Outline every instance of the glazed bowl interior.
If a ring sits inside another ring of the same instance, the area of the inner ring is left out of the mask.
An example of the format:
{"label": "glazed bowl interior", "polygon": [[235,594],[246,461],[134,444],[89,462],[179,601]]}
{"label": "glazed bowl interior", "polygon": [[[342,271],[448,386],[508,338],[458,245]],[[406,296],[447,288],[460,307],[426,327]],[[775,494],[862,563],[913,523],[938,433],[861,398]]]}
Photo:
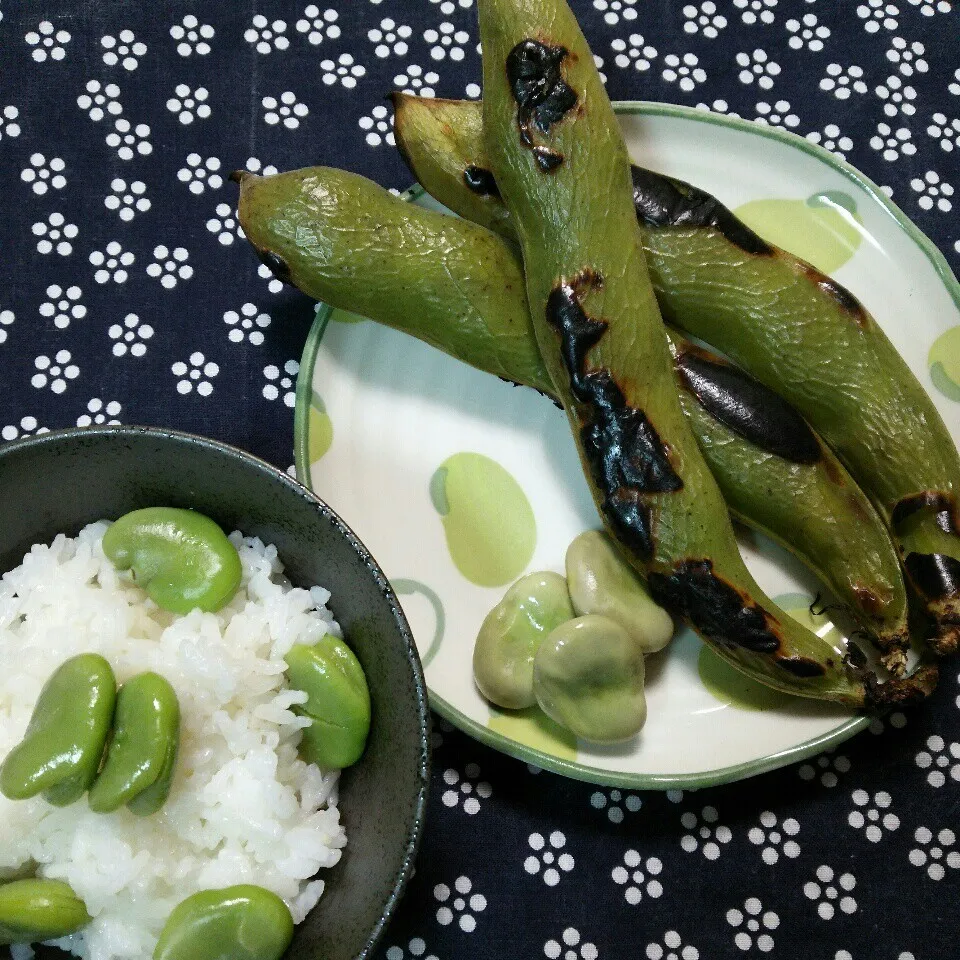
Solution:
{"label": "glazed bowl interior", "polygon": [[[59,531],[73,536],[86,524],[99,519],[114,519],[133,509],[155,505],[191,508],[213,517],[227,532],[237,529],[276,545],[291,582],[302,587],[320,583],[333,593],[329,604],[365,671],[371,692],[373,719],[367,750],[359,763],[342,774],[339,805],[349,840],[339,865],[324,873],[326,889],[317,907],[298,928],[287,956],[292,960],[352,960],[369,957],[411,871],[422,823],[429,764],[427,703],[421,668],[409,628],[382,572],[356,537],[329,508],[284,473],[236,449],[191,435],[136,427],[58,431],[0,447],[0,572],[17,566],[32,544],[50,542]],[[39,957],[63,956],[54,949],[40,949]]]}

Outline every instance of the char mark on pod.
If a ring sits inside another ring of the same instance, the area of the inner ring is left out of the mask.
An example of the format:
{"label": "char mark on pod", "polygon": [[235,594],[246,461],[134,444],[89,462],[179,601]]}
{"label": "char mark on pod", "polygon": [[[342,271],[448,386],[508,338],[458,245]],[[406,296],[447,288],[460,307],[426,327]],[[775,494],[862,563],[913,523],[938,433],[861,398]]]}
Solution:
{"label": "char mark on pod", "polygon": [[861,585],[855,585],[853,590],[862,609],[874,616],[881,616],[883,612],[883,602],[876,592],[868,588]]}
{"label": "char mark on pod", "polygon": [[791,657],[779,657],[776,662],[783,668],[800,678],[811,678],[823,676],[826,671],[824,666],[812,659],[800,656],[793,656]]}
{"label": "char mark on pod", "polygon": [[500,192],[493,175],[490,170],[470,164],[464,171],[463,179],[466,186],[474,193],[480,196],[500,197]]}
{"label": "char mark on pod", "polygon": [[569,52],[563,46],[550,46],[532,39],[526,39],[517,44],[507,57],[506,69],[513,96],[518,106],[517,120],[522,143],[533,150],[536,163],[543,172],[550,172],[564,162],[562,154],[543,146],[535,146],[533,129],[546,136],[553,125],[561,120],[577,103],[577,93],[563,80],[562,65]]}
{"label": "char mark on pod", "polygon": [[936,664],[927,663],[919,666],[911,676],[902,678],[892,678],[882,682],[872,671],[861,671],[860,675],[865,687],[865,704],[868,709],[906,705],[923,700],[931,694],[937,685],[938,671]]}
{"label": "char mark on pod", "polygon": [[738,368],[691,345],[678,354],[675,364],[684,385],[711,416],[762,450],[794,463],[812,464],[821,460],[823,452],[820,443],[802,416],[777,394]]}
{"label": "char mark on pod", "polygon": [[859,327],[866,328],[869,322],[865,309],[857,298],[845,288],[811,265],[803,264],[806,274],[819,288],[824,293],[831,298],[838,307],[850,316]]}
{"label": "char mark on pod", "polygon": [[[780,649],[781,641],[776,629],[776,622],[768,613],[715,573],[710,559],[681,561],[671,574],[650,573],[648,581],[653,597],[665,608],[687,620],[703,636],[732,648],[741,647],[757,653],[774,654]],[[791,669],[789,663],[802,670],[809,669],[806,664],[797,662],[806,659],[781,657],[777,661]]]}
{"label": "char mark on pod", "polygon": [[632,173],[635,210],[640,221],[654,227],[688,226],[693,227],[709,227],[717,230],[729,241],[746,252],[755,255],[773,255],[775,250],[741,221],[717,199],[704,191],[685,182],[664,176],[638,166],[632,166]]}
{"label": "char mark on pod", "polygon": [[563,155],[558,152],[542,146],[535,146],[532,151],[536,163],[540,170],[546,173],[550,172],[560,166],[563,162]]}
{"label": "char mark on pod", "polygon": [[622,540],[648,561],[653,553],[650,510],[646,495],[678,491],[684,485],[670,462],[669,453],[653,425],[642,411],[628,406],[623,392],[608,369],[587,370],[587,353],[600,341],[609,324],[587,315],[580,303],[582,289],[602,287],[602,278],[592,271],[586,270],[570,281],[557,286],[548,298],[546,319],[561,337],[561,354],[574,398],[583,406],[581,439],[594,481],[601,490],[603,512]]}
{"label": "char mark on pod", "polygon": [[868,662],[866,655],[862,649],[854,642],[848,642],[845,660],[849,665],[859,669],[865,668]]}
{"label": "char mark on pod", "polygon": [[278,255],[270,251],[261,250],[257,250],[259,258],[263,264],[267,266],[275,277],[282,282],[288,284],[292,283],[291,275],[289,267],[285,261]]}
{"label": "char mark on pod", "polygon": [[897,503],[892,513],[891,521],[895,530],[899,530],[903,522],[912,515],[925,508],[930,508],[934,511],[936,525],[946,534],[960,534],[960,510],[955,497],[950,494],[935,490],[927,490],[903,498]]}
{"label": "char mark on pod", "polygon": [[906,556],[905,566],[913,584],[924,598],[929,601],[935,601],[954,596],[960,596],[960,561],[948,555],[942,554],[923,554],[912,552]]}

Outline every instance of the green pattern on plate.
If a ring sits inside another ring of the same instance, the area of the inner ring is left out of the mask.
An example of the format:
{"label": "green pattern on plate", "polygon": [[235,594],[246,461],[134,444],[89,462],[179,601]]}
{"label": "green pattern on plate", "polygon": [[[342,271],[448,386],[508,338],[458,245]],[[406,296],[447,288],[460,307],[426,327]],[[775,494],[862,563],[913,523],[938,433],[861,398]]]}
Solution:
{"label": "green pattern on plate", "polygon": [[842,648],[846,643],[846,638],[843,632],[834,624],[826,613],[817,614],[811,613],[811,607],[820,601],[803,594],[799,593],[787,593],[773,598],[776,603],[796,621],[829,642]]}
{"label": "green pattern on plate", "polygon": [[325,455],[332,445],[333,437],[333,425],[331,419],[327,413],[323,400],[317,392],[313,390],[309,415],[308,438],[308,454],[310,463],[315,463]]}
{"label": "green pattern on plate", "polygon": [[491,713],[487,723],[489,729],[514,741],[562,760],[577,760],[577,742],[573,734],[553,721],[537,706],[517,711],[501,711],[491,707]]}
{"label": "green pattern on plate", "polygon": [[735,209],[736,215],[764,238],[812,264],[822,271],[829,274],[845,264],[857,250],[862,240],[861,221],[854,198],[842,191],[824,191],[805,200],[792,200],[778,199],[751,201]]}
{"label": "green pattern on plate", "polygon": [[529,563],[536,545],[536,526],[533,511],[524,491],[510,473],[494,460],[479,453],[461,452],[451,456],[437,469],[430,482],[431,499],[442,520],[448,549],[455,566],[466,579],[479,586],[493,587],[506,585],[518,577]]}
{"label": "green pattern on plate", "polygon": [[445,612],[441,598],[433,589],[420,581],[404,578],[391,580],[391,585],[395,593],[399,596],[421,595],[427,600],[433,611],[435,627],[433,637],[427,650],[421,654],[421,662],[424,669],[428,667],[439,651],[445,632]]}
{"label": "green pattern on plate", "polygon": [[939,336],[930,349],[928,360],[930,367],[930,373],[934,386],[949,399],[960,402],[960,326],[956,326]]}

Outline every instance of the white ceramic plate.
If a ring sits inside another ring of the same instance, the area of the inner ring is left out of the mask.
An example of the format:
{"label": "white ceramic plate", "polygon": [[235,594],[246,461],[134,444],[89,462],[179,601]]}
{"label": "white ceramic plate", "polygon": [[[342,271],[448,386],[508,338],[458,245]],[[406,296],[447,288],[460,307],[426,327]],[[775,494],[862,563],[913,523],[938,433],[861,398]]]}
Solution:
{"label": "white ceramic plate", "polygon": [[[296,425],[298,475],[348,520],[388,574],[411,623],[424,663],[431,704],[442,716],[486,743],[542,767],[597,783],[642,788],[694,788],[738,779],[803,759],[864,729],[868,721],[825,704],[771,695],[731,674],[720,675],[690,631],[682,631],[666,652],[648,661],[649,720],[640,736],[623,747],[603,748],[575,742],[534,710],[518,717],[490,709],[471,681],[471,651],[478,627],[510,582],[525,572],[548,568],[562,573],[565,548],[579,532],[599,525],[564,417],[547,399],[466,367],[405,335],[321,307],[301,363]],[[824,268],[855,293],[875,316],[930,393],[957,440],[960,436],[960,288],[942,256],[874,185],[834,156],[791,134],[755,123],[680,107],[640,103],[617,106],[633,159],[712,191],[766,237]],[[802,618],[818,587],[792,559],[764,538],[746,536],[741,540],[749,567],[766,591]]]}

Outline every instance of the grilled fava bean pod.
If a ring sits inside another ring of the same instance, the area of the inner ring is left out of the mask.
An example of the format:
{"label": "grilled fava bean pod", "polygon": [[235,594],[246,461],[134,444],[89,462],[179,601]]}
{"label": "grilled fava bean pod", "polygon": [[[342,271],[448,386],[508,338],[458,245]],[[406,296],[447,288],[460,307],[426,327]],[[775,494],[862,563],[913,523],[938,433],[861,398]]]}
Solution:
{"label": "grilled fava bean pod", "polygon": [[[240,183],[239,218],[261,260],[280,278],[311,296],[375,320],[449,351],[450,347],[467,354],[480,350],[488,359],[492,372],[508,379],[522,366],[525,383],[543,374],[539,357],[521,350],[528,333],[523,280],[515,272],[507,278],[491,272],[478,282],[484,296],[494,300],[503,293],[503,306],[510,311],[496,332],[478,321],[471,296],[460,288],[456,278],[486,262],[497,263],[503,256],[501,240],[490,232],[478,234],[474,225],[426,209],[414,218],[403,215],[409,206],[361,176],[332,168],[316,167],[264,178],[240,171],[232,176]],[[418,282],[406,282],[409,271]],[[549,382],[535,384],[545,390]]]}
{"label": "grilled fava bean pod", "polygon": [[[264,178],[244,176],[241,186],[240,214],[245,233],[266,259],[282,257],[288,279],[305,292],[420,338],[472,366],[552,395],[555,390],[540,356],[523,287],[522,269],[513,247],[480,226],[408,204],[367,180],[338,170],[315,168]],[[906,595],[893,546],[880,518],[837,459],[816,439],[820,459],[786,458],[739,433],[717,418],[678,380],[684,411],[697,434],[701,449],[732,510],[745,522],[762,530],[793,551],[853,609],[867,629],[893,654],[906,642]],[[726,378],[709,389],[725,399],[725,407],[743,411],[772,409],[772,394],[749,379]],[[414,260],[406,245],[391,242],[401,228],[380,228],[404,220],[403,232],[421,238]],[[454,293],[451,303],[435,294],[435,283]],[[358,207],[367,215],[363,229],[354,221]],[[832,648],[822,653],[837,660],[843,653]],[[316,202],[331,195],[339,196],[341,203]],[[396,309],[401,298],[409,303],[406,311]],[[684,349],[685,341],[675,336],[676,349]],[[377,276],[376,284],[355,278]],[[787,432],[774,422],[774,432]]]}
{"label": "grilled fava bean pod", "polygon": [[42,793],[47,801],[56,806],[66,806],[80,799],[97,775],[113,716],[116,697],[116,684],[113,670],[104,658],[96,654],[82,654],[66,661],[50,678],[41,691],[23,739],[6,758],[0,768],[0,791],[9,799],[24,800]]}
{"label": "grilled fava bean pod", "polygon": [[294,929],[293,919],[285,903],[272,892],[254,885],[239,885],[227,888],[200,892],[185,899],[174,908],[163,929],[153,954],[154,960],[280,960],[292,940]]}
{"label": "grilled fava bean pod", "polygon": [[678,399],[668,343],[645,264],[642,240],[633,209],[629,158],[612,106],[574,15],[563,0],[487,0],[479,6],[484,85],[483,134],[495,179],[515,223],[525,265],[528,300],[540,352],[572,427],[586,476],[606,527],[627,550],[658,603],[685,620],[727,661],[780,689],[856,705],[913,692],[909,684],[874,685],[820,638],[779,611],[754,581],[741,558],[722,496],[700,453]]}
{"label": "grilled fava bean pod", "polygon": [[[910,643],[908,597],[898,557],[890,532],[866,495],[836,457],[791,405],[740,369],[671,330],[670,335],[682,406],[697,436],[698,443],[732,513],[796,554],[850,610],[879,651],[883,664],[898,676],[905,671]],[[740,460],[740,472],[730,469],[734,460]]]}
{"label": "grilled fava bean pod", "polygon": [[69,885],[62,881],[40,878],[31,878],[0,884],[0,945],[31,944],[68,936],[83,928],[91,919],[84,904]]}
{"label": "grilled fava bean pod", "polygon": [[144,673],[134,677],[121,687],[117,697],[112,738],[108,746],[103,766],[90,790],[88,801],[91,809],[99,813],[110,813],[125,805],[137,816],[149,816],[158,811],[165,803],[171,787],[179,745],[180,711],[177,695],[167,680],[155,673]]}
{"label": "grilled fava bean pod", "polygon": [[[633,197],[650,274],[664,318],[714,345],[794,405],[842,459],[893,530],[907,575],[935,623],[934,647],[941,653],[953,652],[960,641],[960,457],[932,401],[872,317],[851,293],[810,265],[763,240],[710,194],[688,184],[634,165],[632,169]],[[432,195],[456,212],[512,238],[515,231],[492,174],[483,139],[481,103],[431,100],[395,94],[397,143],[416,177]]]}

